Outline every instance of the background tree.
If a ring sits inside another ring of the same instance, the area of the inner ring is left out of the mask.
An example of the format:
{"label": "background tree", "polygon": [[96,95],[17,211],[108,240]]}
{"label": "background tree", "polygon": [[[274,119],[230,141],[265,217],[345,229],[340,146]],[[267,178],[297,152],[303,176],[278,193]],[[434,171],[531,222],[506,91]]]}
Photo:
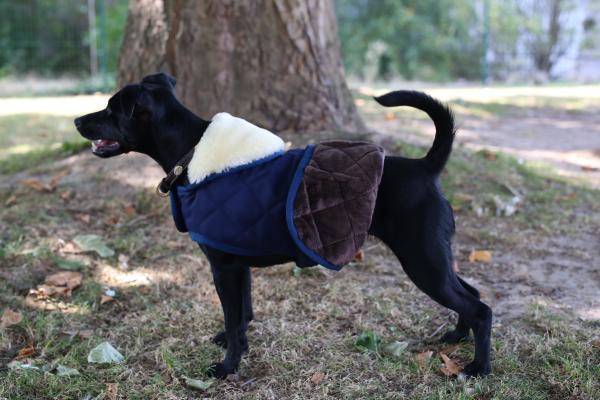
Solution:
{"label": "background tree", "polygon": [[207,118],[220,111],[227,111],[278,132],[335,129],[360,130],[364,128],[345,82],[333,5],[330,0],[219,0],[203,1],[181,0],[131,0],[126,31],[119,64],[119,84],[137,81],[144,75],[159,70],[166,71],[178,77],[177,91],[183,102],[200,115]]}
{"label": "background tree", "polygon": [[523,17],[524,22],[526,43],[530,51],[534,65],[537,71],[541,72],[548,77],[551,77],[553,69],[559,59],[564,56],[573,37],[572,33],[569,29],[565,27],[565,15],[573,6],[570,0],[532,0],[519,5],[519,10]]}

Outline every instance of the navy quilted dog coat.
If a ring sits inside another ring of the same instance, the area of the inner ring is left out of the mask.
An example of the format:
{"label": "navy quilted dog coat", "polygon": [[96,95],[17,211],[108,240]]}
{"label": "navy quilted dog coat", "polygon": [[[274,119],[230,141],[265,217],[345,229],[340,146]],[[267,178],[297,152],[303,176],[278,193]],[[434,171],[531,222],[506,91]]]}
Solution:
{"label": "navy quilted dog coat", "polygon": [[188,170],[190,184],[178,187],[171,192],[171,203],[174,221],[179,231],[188,232],[194,241],[230,253],[250,256],[271,255],[292,256],[302,253],[315,263],[337,271],[351,260],[364,242],[370,225],[383,168],[384,151],[376,145],[360,142],[328,142],[284,152],[282,140],[271,133],[225,113],[215,115],[196,148]]}

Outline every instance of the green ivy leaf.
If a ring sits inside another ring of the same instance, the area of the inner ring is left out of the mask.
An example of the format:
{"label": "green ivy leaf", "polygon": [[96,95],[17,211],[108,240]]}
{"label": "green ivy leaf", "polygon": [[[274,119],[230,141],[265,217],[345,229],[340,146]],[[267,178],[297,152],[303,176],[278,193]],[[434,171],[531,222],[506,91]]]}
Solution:
{"label": "green ivy leaf", "polygon": [[90,351],[88,355],[88,362],[93,363],[106,364],[121,363],[124,361],[124,357],[108,342],[104,342],[99,345]]}
{"label": "green ivy leaf", "polygon": [[81,248],[82,251],[93,251],[97,253],[100,257],[105,258],[114,256],[115,253],[114,250],[107,246],[104,239],[97,235],[77,235],[73,240],[74,243]]}
{"label": "green ivy leaf", "polygon": [[192,388],[200,390],[207,390],[214,382],[214,380],[212,379],[205,381],[197,379],[194,379],[184,376],[183,377],[185,381],[185,385]]}
{"label": "green ivy leaf", "polygon": [[381,342],[381,338],[375,333],[371,331],[365,331],[360,334],[357,338],[354,345],[356,349],[362,352],[367,352],[372,351],[378,353],[380,348]]}

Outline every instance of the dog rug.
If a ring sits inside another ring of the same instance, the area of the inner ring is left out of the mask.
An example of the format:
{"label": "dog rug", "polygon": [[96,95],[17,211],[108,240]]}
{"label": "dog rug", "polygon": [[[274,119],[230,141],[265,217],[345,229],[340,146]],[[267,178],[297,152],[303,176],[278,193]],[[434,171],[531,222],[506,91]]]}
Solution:
{"label": "dog rug", "polygon": [[382,147],[366,142],[332,141],[284,151],[284,143],[277,135],[224,112],[215,115],[196,147],[188,168],[188,183],[171,191],[171,208],[177,229],[182,232],[188,232],[193,241],[230,253],[247,256],[306,256],[310,262],[300,266],[319,264],[331,269],[338,270],[351,261],[366,239],[374,210],[378,188],[383,171],[384,153]]}

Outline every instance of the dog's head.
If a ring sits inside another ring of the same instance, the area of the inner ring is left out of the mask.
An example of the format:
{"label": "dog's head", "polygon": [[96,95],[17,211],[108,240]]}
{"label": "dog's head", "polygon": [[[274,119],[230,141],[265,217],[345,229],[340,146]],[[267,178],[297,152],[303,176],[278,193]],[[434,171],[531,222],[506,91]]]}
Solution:
{"label": "dog's head", "polygon": [[110,98],[105,109],[77,118],[73,121],[77,129],[83,137],[92,141],[92,152],[99,157],[106,158],[133,151],[149,154],[155,149],[151,147],[159,145],[154,138],[149,137],[152,133],[152,127],[160,123],[165,117],[171,105],[177,102],[174,91],[176,81],[172,76],[162,73],[147,76],[138,84],[127,85]]}

